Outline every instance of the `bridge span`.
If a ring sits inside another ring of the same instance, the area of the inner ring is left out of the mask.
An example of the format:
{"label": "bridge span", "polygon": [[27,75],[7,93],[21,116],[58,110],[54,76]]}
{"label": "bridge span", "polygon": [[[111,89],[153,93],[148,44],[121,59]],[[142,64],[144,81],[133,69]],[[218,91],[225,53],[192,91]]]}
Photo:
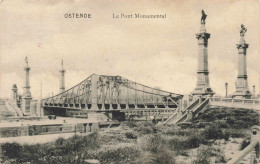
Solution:
{"label": "bridge span", "polygon": [[117,111],[128,113],[128,114],[141,112],[144,114],[149,113],[153,113],[157,114],[162,113],[172,113],[178,108],[180,108],[183,95],[165,91],[147,86],[127,79],[120,76],[115,76],[99,75],[93,74],[78,84],[71,88],[54,96],[46,98],[41,101],[41,104],[44,110],[45,114],[51,114],[74,115],[77,110],[79,115],[84,115],[89,112],[92,111],[100,112]]}

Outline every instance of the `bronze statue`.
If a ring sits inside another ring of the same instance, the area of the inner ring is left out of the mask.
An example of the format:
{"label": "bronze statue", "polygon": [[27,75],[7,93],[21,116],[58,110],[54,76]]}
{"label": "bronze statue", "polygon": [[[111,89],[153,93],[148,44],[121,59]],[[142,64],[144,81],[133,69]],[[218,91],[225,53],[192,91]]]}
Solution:
{"label": "bronze statue", "polygon": [[204,11],[205,10],[202,10],[201,23],[204,23],[205,25],[205,21],[207,16]]}
{"label": "bronze statue", "polygon": [[28,66],[28,57],[26,55],[25,61]]}
{"label": "bronze statue", "polygon": [[247,28],[244,28],[246,27],[242,24],[241,23],[241,27],[240,34],[242,36],[244,36],[245,32],[246,34]]}

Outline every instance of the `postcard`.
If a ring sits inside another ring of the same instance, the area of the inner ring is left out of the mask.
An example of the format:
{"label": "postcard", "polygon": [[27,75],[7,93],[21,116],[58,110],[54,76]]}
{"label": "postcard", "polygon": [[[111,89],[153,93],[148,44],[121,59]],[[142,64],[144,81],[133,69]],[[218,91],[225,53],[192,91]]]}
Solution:
{"label": "postcard", "polygon": [[259,141],[260,127],[260,5],[258,0],[214,0],[210,1],[202,0],[98,0],[0,0],[0,140],[0,163],[136,163],[140,164],[205,163],[260,163]]}

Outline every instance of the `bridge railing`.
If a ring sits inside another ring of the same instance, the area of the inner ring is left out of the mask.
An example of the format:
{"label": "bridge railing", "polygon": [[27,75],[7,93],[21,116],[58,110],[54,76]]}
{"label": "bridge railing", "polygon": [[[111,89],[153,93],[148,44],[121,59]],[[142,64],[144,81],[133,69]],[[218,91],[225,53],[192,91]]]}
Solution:
{"label": "bridge railing", "polygon": [[198,106],[193,109],[192,110],[194,117],[196,115],[208,105],[210,100],[208,98],[206,99]]}
{"label": "bridge railing", "polygon": [[182,112],[184,112],[188,110],[191,110],[192,109],[200,103],[200,99],[199,98],[195,100],[189,105],[189,106],[182,110]]}
{"label": "bridge railing", "polygon": [[5,104],[8,109],[9,110],[13,112],[14,112],[16,118],[18,116],[23,116],[23,113],[21,109],[17,107],[17,105],[15,101],[14,100],[6,99],[5,102]]}
{"label": "bridge railing", "polygon": [[250,144],[237,155],[229,161],[228,160],[228,164],[236,164],[238,163],[249,154],[250,154],[250,164],[255,164],[260,162],[260,127],[258,126],[253,126],[252,128],[252,132]]}
{"label": "bridge railing", "polygon": [[210,100],[213,103],[211,104],[218,105],[227,105],[233,107],[231,106],[236,107],[244,107],[248,108],[252,107],[258,109],[260,109],[260,100],[258,99],[243,99],[229,98],[215,97],[211,97]]}
{"label": "bridge railing", "polygon": [[176,122],[180,122],[186,119],[187,117],[187,113],[184,112],[186,112],[193,109],[194,108],[198,105],[199,105],[200,101],[201,101],[199,97],[198,99],[194,100],[191,104],[182,110],[180,111],[182,116],[180,118],[176,118],[178,117],[178,113],[177,111],[170,116],[167,120],[163,122],[164,126],[166,124],[175,124]]}

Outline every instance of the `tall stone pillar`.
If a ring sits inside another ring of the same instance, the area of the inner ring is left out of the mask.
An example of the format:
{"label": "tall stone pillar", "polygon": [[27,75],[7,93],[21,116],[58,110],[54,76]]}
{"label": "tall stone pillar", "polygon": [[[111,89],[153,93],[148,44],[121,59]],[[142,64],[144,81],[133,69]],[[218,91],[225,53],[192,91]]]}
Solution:
{"label": "tall stone pillar", "polygon": [[12,101],[13,99],[16,103],[18,97],[17,90],[18,90],[16,84],[13,84],[12,93]]}
{"label": "tall stone pillar", "polygon": [[61,68],[59,72],[60,72],[60,92],[64,92],[65,90],[65,70],[63,66],[63,59],[61,63]]}
{"label": "tall stone pillar", "polygon": [[251,98],[251,94],[248,87],[247,74],[246,56],[246,51],[248,47],[248,43],[247,45],[244,39],[244,35],[247,30],[244,26],[245,25],[241,25],[240,35],[240,39],[239,44],[236,45],[236,46],[238,50],[238,75],[235,83],[236,87],[236,89],[235,93],[233,93],[232,97],[237,98]]}
{"label": "tall stone pillar", "polygon": [[22,106],[22,112],[23,110],[24,114],[29,115],[31,114],[31,108],[30,110],[31,105],[31,101],[32,99],[30,89],[29,78],[29,74],[30,68],[28,64],[28,60],[27,56],[25,60],[26,62],[26,66],[24,67],[25,73],[25,84],[23,93],[22,98],[22,103],[21,108]]}
{"label": "tall stone pillar", "polygon": [[206,32],[205,24],[205,20],[201,22],[200,32],[196,34],[196,38],[198,39],[199,52],[198,50],[198,63],[197,78],[197,82],[196,87],[192,93],[192,95],[197,96],[212,96],[214,93],[210,87],[209,80],[208,60],[208,39],[210,38],[210,34]]}
{"label": "tall stone pillar", "polygon": [[94,74],[93,74],[91,78],[91,110],[98,110],[98,104],[97,106],[98,100],[98,91],[97,89],[98,77],[99,79],[98,75]]}

